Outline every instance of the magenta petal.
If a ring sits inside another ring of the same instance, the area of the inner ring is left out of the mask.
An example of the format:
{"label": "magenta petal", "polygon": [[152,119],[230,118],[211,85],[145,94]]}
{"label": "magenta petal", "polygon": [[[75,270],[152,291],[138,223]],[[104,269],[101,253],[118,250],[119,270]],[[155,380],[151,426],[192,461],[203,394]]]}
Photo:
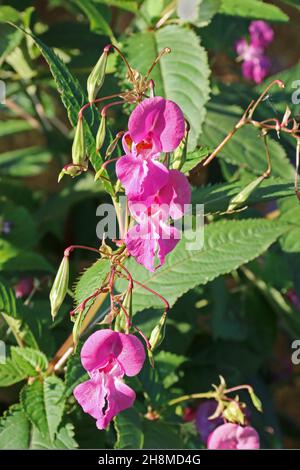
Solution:
{"label": "magenta petal", "polygon": [[262,20],[254,20],[256,21],[252,21],[249,27],[249,31],[252,44],[259,47],[265,47],[271,43],[274,37],[274,32],[270,25],[266,22]]}
{"label": "magenta petal", "polygon": [[183,137],[185,132],[185,123],[183,113],[177,104],[171,101],[158,96],[159,97],[150,98],[143,100],[135,109],[130,116],[128,126],[130,134],[133,139],[136,143],[150,140],[154,141],[156,150],[159,151],[168,152],[177,148]]}
{"label": "magenta petal", "polygon": [[104,376],[102,376],[100,381],[89,380],[84,382],[80,384],[74,389],[73,393],[76,399],[83,409],[85,413],[89,414],[100,422],[102,422],[102,427],[97,426],[101,429],[106,428],[103,424],[103,416],[102,410],[105,405],[105,398],[107,391],[104,385]]}
{"label": "magenta petal", "polygon": [[100,368],[106,365],[109,358],[111,356],[117,357],[120,353],[122,348],[122,344],[118,333],[114,331],[110,330],[99,330],[94,333],[87,339],[82,348],[81,353],[81,361],[84,368],[88,371],[92,371]]}
{"label": "magenta petal", "polygon": [[163,265],[165,261],[165,256],[173,250],[177,244],[180,238],[180,233],[178,229],[162,222],[161,221],[160,228],[160,237],[157,241],[158,245],[158,257],[161,265]]}
{"label": "magenta petal", "polygon": [[[108,404],[103,421],[104,427],[106,428],[110,422],[117,414],[126,409],[132,407],[136,397],[135,391],[125,384],[121,379],[115,378],[109,378],[107,389],[108,387],[107,404]],[[97,426],[100,429],[104,429],[101,427],[102,421],[101,419],[97,421]]]}
{"label": "magenta petal", "polygon": [[122,157],[117,161],[116,168],[116,173],[118,178],[121,182],[125,190],[126,195],[130,198],[135,198],[140,196],[143,190],[143,183],[148,171],[147,161],[141,158],[135,157],[129,154]]}
{"label": "magenta petal", "polygon": [[168,181],[169,176],[169,172],[167,168],[163,164],[159,162],[154,160],[154,161],[149,159],[147,162],[148,170],[143,182],[143,189],[142,198],[147,204],[147,199],[152,196],[156,194]]}
{"label": "magenta petal", "polygon": [[143,265],[150,271],[154,271],[154,263],[155,255],[156,241],[151,235],[147,236],[141,233],[142,231],[142,225],[136,225],[130,229],[127,233],[125,241],[128,252],[134,257],[138,263]]}
{"label": "magenta petal", "polygon": [[187,178],[184,174],[177,170],[169,170],[169,180],[167,184],[160,190],[159,195],[159,199],[162,204],[167,204],[169,207],[169,215],[175,220],[179,219],[184,215],[185,211],[185,205],[190,204],[191,200],[191,192],[190,185]]}
{"label": "magenta petal", "polygon": [[120,339],[122,343],[122,350],[118,357],[118,361],[122,366],[124,371],[127,376],[134,376],[138,374],[142,368],[143,364],[145,360],[145,351],[143,345],[139,339],[135,336],[130,334],[120,334]]}
{"label": "magenta petal", "polygon": [[243,427],[239,425],[232,423],[227,423],[218,427],[209,435],[207,445],[208,449],[230,450],[235,449],[259,449],[260,446],[258,434],[255,429],[249,426]]}

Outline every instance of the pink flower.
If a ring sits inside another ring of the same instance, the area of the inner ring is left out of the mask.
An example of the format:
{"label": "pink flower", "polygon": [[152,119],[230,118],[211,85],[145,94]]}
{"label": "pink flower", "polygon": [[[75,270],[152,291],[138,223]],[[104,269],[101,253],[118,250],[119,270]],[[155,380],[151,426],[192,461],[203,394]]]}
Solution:
{"label": "pink flower", "polygon": [[242,73],[245,78],[256,83],[261,83],[270,71],[271,65],[270,59],[264,53],[266,47],[273,39],[274,34],[272,29],[268,24],[263,21],[252,21],[249,28],[250,36],[250,43],[244,38],[239,39],[235,44],[235,48],[238,55],[238,60],[242,60]]}
{"label": "pink flower", "polygon": [[198,431],[202,441],[206,444],[209,436],[213,430],[214,430],[224,422],[222,417],[218,417],[211,420],[209,418],[213,415],[216,410],[217,406],[217,400],[207,400],[199,405],[197,409],[195,418],[196,420],[196,427]]}
{"label": "pink flower", "polygon": [[252,45],[264,48],[270,44],[273,40],[274,36],[274,32],[270,25],[264,21],[261,20],[251,21],[249,28],[250,37]]}
{"label": "pink flower", "polygon": [[145,352],[142,344],[138,338],[130,334],[124,334],[109,330],[100,330],[91,335],[84,344],[81,351],[81,358],[82,364],[90,376],[90,380],[82,383],[75,388],[73,393],[76,399],[82,407],[84,411],[97,420],[96,423],[98,429],[105,429],[115,415],[132,406],[135,400],[135,392],[123,382],[124,375],[131,376],[137,375],[140,371],[143,365],[145,358]]}
{"label": "pink flower", "polygon": [[27,297],[32,291],[34,286],[34,282],[32,277],[28,277],[26,278],[22,278],[15,287],[15,292],[16,298],[20,298]]}
{"label": "pink flower", "polygon": [[134,110],[129,119],[128,127],[129,131],[123,136],[123,147],[126,154],[118,160],[116,167],[116,173],[124,188],[125,192],[129,199],[139,201],[143,201],[154,194],[168,182],[168,171],[166,167],[158,161],[161,152],[169,152],[176,149],[184,136],[185,128],[185,123],[183,114],[179,107],[173,102],[160,97],[155,97],[143,100]]}
{"label": "pink flower", "polygon": [[157,255],[159,262],[159,266],[164,263],[166,255],[174,249],[180,238],[180,233],[178,229],[168,224],[169,216],[176,220],[182,217],[185,211],[185,205],[190,203],[191,195],[190,187],[187,178],[183,174],[176,170],[170,170],[168,173],[168,182],[153,196],[147,200],[145,204],[133,202],[129,202],[129,209],[131,214],[138,223],[127,232],[125,241],[128,252],[135,257],[137,262],[143,265],[150,271],[154,271],[155,258]]}
{"label": "pink flower", "polygon": [[268,74],[270,70],[271,64],[269,58],[266,56],[262,55],[252,60],[246,61],[242,64],[242,70],[243,76],[247,79],[251,80],[258,84],[261,83]]}
{"label": "pink flower", "polygon": [[209,435],[207,445],[207,449],[231,450],[248,449],[259,449],[260,447],[259,436],[256,430],[250,426],[243,427],[239,425],[231,423],[227,423],[218,427]]}

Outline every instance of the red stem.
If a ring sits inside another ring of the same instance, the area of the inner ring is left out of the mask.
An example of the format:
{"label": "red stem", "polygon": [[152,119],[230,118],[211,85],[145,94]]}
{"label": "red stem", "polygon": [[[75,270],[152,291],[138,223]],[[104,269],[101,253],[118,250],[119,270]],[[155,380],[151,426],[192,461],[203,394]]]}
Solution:
{"label": "red stem", "polygon": [[98,254],[99,254],[99,250],[95,248],[86,246],[78,245],[72,245],[67,248],[66,248],[64,252],[64,256],[68,256],[67,257],[71,254],[70,253],[76,249],[81,249],[90,251],[95,252]]}

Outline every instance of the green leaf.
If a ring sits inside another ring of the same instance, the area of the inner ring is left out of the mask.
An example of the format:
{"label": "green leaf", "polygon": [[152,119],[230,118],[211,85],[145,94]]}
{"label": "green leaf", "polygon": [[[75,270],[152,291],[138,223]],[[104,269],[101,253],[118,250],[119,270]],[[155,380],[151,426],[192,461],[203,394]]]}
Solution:
{"label": "green leaf", "polygon": [[[260,175],[266,170],[267,164],[263,140],[259,137],[256,129],[249,125],[238,130],[220,152],[218,158],[223,159],[229,163],[240,166],[255,174]],[[239,120],[243,113],[241,109],[235,106],[218,105],[214,104],[209,106],[202,135],[200,139],[202,144],[214,148],[222,142],[225,137]],[[272,164],[272,174],[275,176],[283,176],[293,178],[294,170],[288,159],[282,146],[272,138],[268,138],[269,147]]]}
{"label": "green leaf", "polygon": [[110,264],[108,260],[104,259],[99,259],[90,267],[86,269],[80,277],[76,284],[74,293],[77,304],[81,303],[84,299],[98,288],[99,288],[105,279],[110,269]]}
{"label": "green leaf", "polygon": [[[206,283],[223,274],[229,273],[263,253],[273,243],[290,227],[285,223],[260,219],[248,219],[246,220],[234,220],[212,223],[204,227],[204,247],[192,250],[188,250],[186,246],[188,240],[182,239],[172,253],[167,256],[165,264],[153,273],[148,272],[145,268],[137,264],[134,259],[130,259],[127,268],[135,279],[162,295],[173,305],[178,298],[197,285]],[[162,308],[162,303],[156,296],[140,287],[135,285],[133,297],[133,307],[135,312],[151,307]]]}
{"label": "green leaf", "polygon": [[280,238],[280,244],[282,249],[286,252],[291,253],[295,253],[300,252],[300,208],[298,199],[294,196],[290,198],[280,202],[279,208],[281,213],[280,220],[286,222],[293,223],[294,227]]}
{"label": "green leaf", "polygon": [[3,121],[1,123],[0,134],[0,138],[9,136],[10,135],[30,130],[32,129],[32,127],[27,121],[19,119],[9,119],[11,120]]}
{"label": "green leaf", "polygon": [[187,22],[191,23],[199,27],[203,27],[208,25],[211,21],[213,17],[219,10],[221,6],[221,0],[200,0],[197,5],[194,1],[194,9],[190,10],[187,4],[186,0],[179,0],[177,3],[177,13],[181,20]]}
{"label": "green leaf", "polygon": [[[195,189],[192,194],[192,200],[194,204],[204,204],[205,215],[226,211],[228,207],[230,200],[234,197],[239,194],[249,181],[248,178],[234,182],[213,184]],[[293,183],[290,181],[286,181],[280,178],[271,177],[263,181],[259,187],[249,196],[245,205],[247,206],[255,204],[259,202],[268,202],[277,199],[290,197],[293,192]]]}
{"label": "green leaf", "polygon": [[[62,101],[68,113],[69,120],[74,128],[76,127],[78,118],[78,113],[84,104],[88,102],[86,94],[82,89],[77,79],[72,75],[67,67],[54,51],[43,43],[37,36],[27,33],[32,37],[49,66]],[[95,136],[100,124],[99,113],[94,105],[84,112],[84,121],[85,141],[87,150],[87,154],[96,172],[101,168],[103,161],[100,154],[96,152],[96,145]],[[104,186],[110,193],[112,190],[112,184],[104,181]],[[108,178],[108,173],[105,171],[102,175]]]}
{"label": "green leaf", "polygon": [[222,0],[222,6],[220,12],[227,15],[238,16],[249,18],[256,18],[271,21],[288,21],[289,18],[281,9],[274,5],[265,3],[259,0]]}
{"label": "green leaf", "polygon": [[42,436],[40,432],[34,427],[32,431],[31,443],[30,448],[35,450],[40,449],[38,450],[59,449],[77,449],[78,445],[74,438],[75,433],[74,432],[74,426],[70,423],[68,423],[62,427],[58,430],[56,438],[53,442],[49,439]]}
{"label": "green leaf", "polygon": [[124,411],[116,416],[114,423],[117,435],[117,438],[115,446],[116,449],[142,449],[143,447],[144,437],[142,427],[142,420],[138,412],[133,408]]}
{"label": "green leaf", "polygon": [[44,257],[37,253],[30,251],[24,251],[20,248],[14,246],[7,242],[0,239],[0,268],[2,271],[11,272],[16,271],[20,272],[29,271],[38,271],[53,272],[53,268]]}
{"label": "green leaf", "polygon": [[61,421],[65,404],[65,397],[64,393],[65,389],[62,380],[55,376],[47,376],[43,382],[36,380],[31,384],[24,387],[21,392],[21,402],[25,412],[29,419],[42,435],[44,437],[48,438],[52,441],[54,440],[58,427]]}
{"label": "green leaf", "polygon": [[34,176],[39,174],[45,169],[46,165],[50,162],[51,158],[51,153],[47,150],[43,148],[37,147],[28,147],[23,149],[11,150],[1,154],[0,159],[0,170],[2,175],[7,175],[15,177],[21,177]]}
{"label": "green leaf", "polygon": [[112,38],[114,37],[113,33],[108,23],[103,16],[99,7],[93,0],[84,0],[84,2],[80,0],[72,0],[72,2],[76,4],[78,8],[84,12],[90,22],[90,27],[91,31],[104,34]]}
{"label": "green leaf", "polygon": [[48,363],[47,359],[43,353],[35,349],[23,347],[11,347],[11,358],[7,358],[4,364],[0,364],[0,386],[3,387],[17,383],[29,377],[37,376],[42,371],[46,370]]}
{"label": "green leaf", "polygon": [[180,449],[184,448],[182,440],[179,434],[179,428],[173,424],[169,424],[162,421],[154,421],[144,420],[144,449]]}
{"label": "green leaf", "polygon": [[25,414],[21,406],[18,404],[12,406],[4,415],[0,420],[0,446],[1,450],[10,449],[28,449],[30,441],[30,423]]}
{"label": "green leaf", "polygon": [[136,13],[138,9],[138,4],[136,1],[128,0],[94,0],[95,3],[99,3],[115,7],[132,12],[132,13]]}
{"label": "green leaf", "polygon": [[159,370],[159,375],[161,379],[164,388],[168,388],[178,381],[179,377],[175,372],[183,363],[187,361],[187,358],[183,356],[166,351],[159,351],[159,353],[154,355],[155,361],[155,365]]}
{"label": "green leaf", "polygon": [[16,304],[16,300],[13,291],[0,283],[0,312],[14,335],[19,346],[29,346],[37,350],[38,346],[35,339],[28,326],[23,320],[23,316],[17,311]]}
{"label": "green leaf", "polygon": [[69,359],[67,363],[67,368],[65,378],[66,396],[68,397],[72,394],[75,387],[81,383],[89,378],[81,363],[80,352],[81,347],[77,346],[77,350]]}
{"label": "green leaf", "polygon": [[20,368],[25,372],[27,376],[35,376],[42,372],[46,372],[48,365],[48,361],[45,355],[40,351],[35,349],[24,347],[23,348],[19,347],[12,347],[11,350],[12,361],[17,364],[19,368]]}
{"label": "green leaf", "polygon": [[[6,24],[1,24],[0,33],[0,65],[2,65],[6,58],[13,52],[15,48],[19,46],[22,40],[23,36],[22,32],[16,31],[10,26]],[[1,10],[0,12],[0,18],[1,16]]]}
{"label": "green leaf", "polygon": [[212,151],[213,150],[208,147],[203,147],[199,149],[196,149],[192,152],[187,153],[186,161],[184,163],[180,171],[186,174],[187,174],[196,166],[209,155]]}
{"label": "green leaf", "polygon": [[191,131],[189,137],[189,150],[194,150],[205,116],[205,105],[209,97],[209,82],[208,78],[210,73],[208,65],[206,52],[200,44],[199,39],[193,31],[179,26],[167,26],[156,31],[144,32],[132,35],[125,43],[125,54],[132,67],[144,75],[159,52],[166,47],[170,47],[172,52],[161,59],[151,74],[155,84],[155,95],[163,96],[176,102],[182,109],[191,126]]}

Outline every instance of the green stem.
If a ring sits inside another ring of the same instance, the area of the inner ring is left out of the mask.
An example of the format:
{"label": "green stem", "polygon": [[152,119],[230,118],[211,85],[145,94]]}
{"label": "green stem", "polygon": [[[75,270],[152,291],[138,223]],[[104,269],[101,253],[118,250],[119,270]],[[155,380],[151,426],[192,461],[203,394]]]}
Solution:
{"label": "green stem", "polygon": [[193,400],[191,399],[215,398],[217,397],[217,392],[207,392],[205,393],[196,393],[188,395],[184,395],[178,398],[172,400],[168,402],[168,406],[173,406],[184,401]]}

